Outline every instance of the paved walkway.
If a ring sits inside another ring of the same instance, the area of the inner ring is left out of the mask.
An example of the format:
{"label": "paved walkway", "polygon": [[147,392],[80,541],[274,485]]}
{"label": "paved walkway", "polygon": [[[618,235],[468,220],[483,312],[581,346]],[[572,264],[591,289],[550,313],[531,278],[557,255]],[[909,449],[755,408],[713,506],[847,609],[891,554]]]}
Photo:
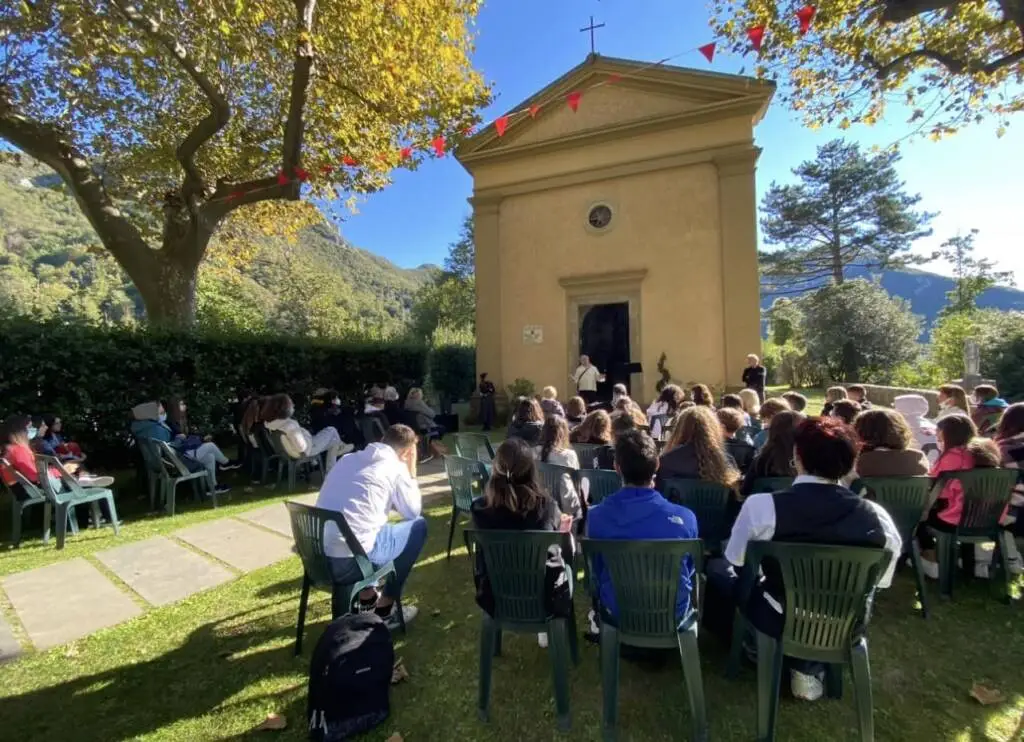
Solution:
{"label": "paved walkway", "polygon": [[[130,592],[87,559],[80,557],[1,578],[0,584],[33,646],[40,651],[85,637],[95,631],[121,623],[153,607],[169,604],[293,556],[291,529],[287,511],[282,501],[252,510],[97,552],[91,556],[129,588]],[[425,499],[436,505],[449,488],[440,460],[423,465],[418,477]],[[0,615],[0,662],[16,657],[23,649],[10,627]],[[316,498],[315,492],[288,499],[312,504]]]}

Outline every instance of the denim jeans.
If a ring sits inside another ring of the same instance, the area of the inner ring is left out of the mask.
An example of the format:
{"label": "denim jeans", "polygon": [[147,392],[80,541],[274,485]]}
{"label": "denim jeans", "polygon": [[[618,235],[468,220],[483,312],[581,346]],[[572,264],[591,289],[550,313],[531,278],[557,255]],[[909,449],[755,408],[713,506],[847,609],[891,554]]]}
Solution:
{"label": "denim jeans", "polygon": [[[400,598],[403,587],[426,541],[427,527],[425,519],[421,516],[411,520],[385,524],[378,533],[373,547],[367,555],[375,570],[393,560],[397,574],[396,578],[388,582],[384,591],[385,596],[392,599]],[[362,574],[355,559],[351,557],[330,558],[330,563],[335,585],[332,595],[332,616],[337,617],[350,612],[351,607],[345,603],[348,591],[341,586],[349,585],[362,579]]]}

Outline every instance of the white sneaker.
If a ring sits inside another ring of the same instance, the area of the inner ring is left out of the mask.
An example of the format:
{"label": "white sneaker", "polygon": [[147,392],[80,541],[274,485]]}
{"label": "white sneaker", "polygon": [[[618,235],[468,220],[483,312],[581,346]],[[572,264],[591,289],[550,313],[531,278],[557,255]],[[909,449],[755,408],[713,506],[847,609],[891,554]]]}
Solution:
{"label": "white sneaker", "polygon": [[538,645],[542,648],[546,649],[548,646],[548,636],[546,632],[542,632],[537,634],[538,641]]}
{"label": "white sneaker", "polygon": [[924,575],[930,579],[935,580],[939,580],[939,567],[937,563],[926,559],[922,557],[920,561]]}
{"label": "white sneaker", "polygon": [[[407,625],[418,615],[418,607],[414,605],[402,605],[402,617]],[[400,627],[400,623],[398,619],[397,612],[393,607],[391,612],[386,620],[387,627],[393,630]]]}
{"label": "white sneaker", "polygon": [[339,449],[339,457],[352,452],[355,448],[354,444],[347,443],[343,443]]}
{"label": "white sneaker", "polygon": [[800,700],[813,701],[819,700],[824,695],[824,683],[819,677],[795,671],[791,671],[791,691],[794,697]]}

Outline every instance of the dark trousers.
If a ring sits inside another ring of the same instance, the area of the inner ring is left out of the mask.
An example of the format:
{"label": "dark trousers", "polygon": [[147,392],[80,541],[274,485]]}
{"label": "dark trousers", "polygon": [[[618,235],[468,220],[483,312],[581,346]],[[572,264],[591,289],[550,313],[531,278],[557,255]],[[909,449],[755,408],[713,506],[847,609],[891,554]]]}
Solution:
{"label": "dark trousers", "polygon": [[[784,615],[778,611],[766,600],[764,591],[760,584],[755,584],[745,605],[738,602],[739,576],[726,558],[710,558],[705,567],[707,586],[705,597],[703,620],[704,625],[729,645],[732,640],[732,629],[734,612],[737,607],[750,624],[758,631],[776,639],[781,638],[784,627]],[[815,675],[825,670],[822,663],[787,657],[784,662],[789,669],[809,675]]]}
{"label": "dark trousers", "polygon": [[597,401],[597,391],[579,391],[578,393],[580,397],[582,397],[586,403],[588,407],[593,404]]}
{"label": "dark trousers", "polygon": [[480,397],[480,422],[484,431],[490,431],[496,418],[495,401],[493,395],[484,395]]}

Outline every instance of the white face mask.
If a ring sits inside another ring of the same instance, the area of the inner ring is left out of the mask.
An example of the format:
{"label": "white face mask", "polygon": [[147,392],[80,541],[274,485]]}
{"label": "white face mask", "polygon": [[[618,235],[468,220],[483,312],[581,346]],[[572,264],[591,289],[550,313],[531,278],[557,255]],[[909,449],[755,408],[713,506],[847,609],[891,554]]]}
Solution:
{"label": "white face mask", "polygon": [[340,399],[336,398],[335,397],[332,401],[332,405],[336,406],[340,406]]}

